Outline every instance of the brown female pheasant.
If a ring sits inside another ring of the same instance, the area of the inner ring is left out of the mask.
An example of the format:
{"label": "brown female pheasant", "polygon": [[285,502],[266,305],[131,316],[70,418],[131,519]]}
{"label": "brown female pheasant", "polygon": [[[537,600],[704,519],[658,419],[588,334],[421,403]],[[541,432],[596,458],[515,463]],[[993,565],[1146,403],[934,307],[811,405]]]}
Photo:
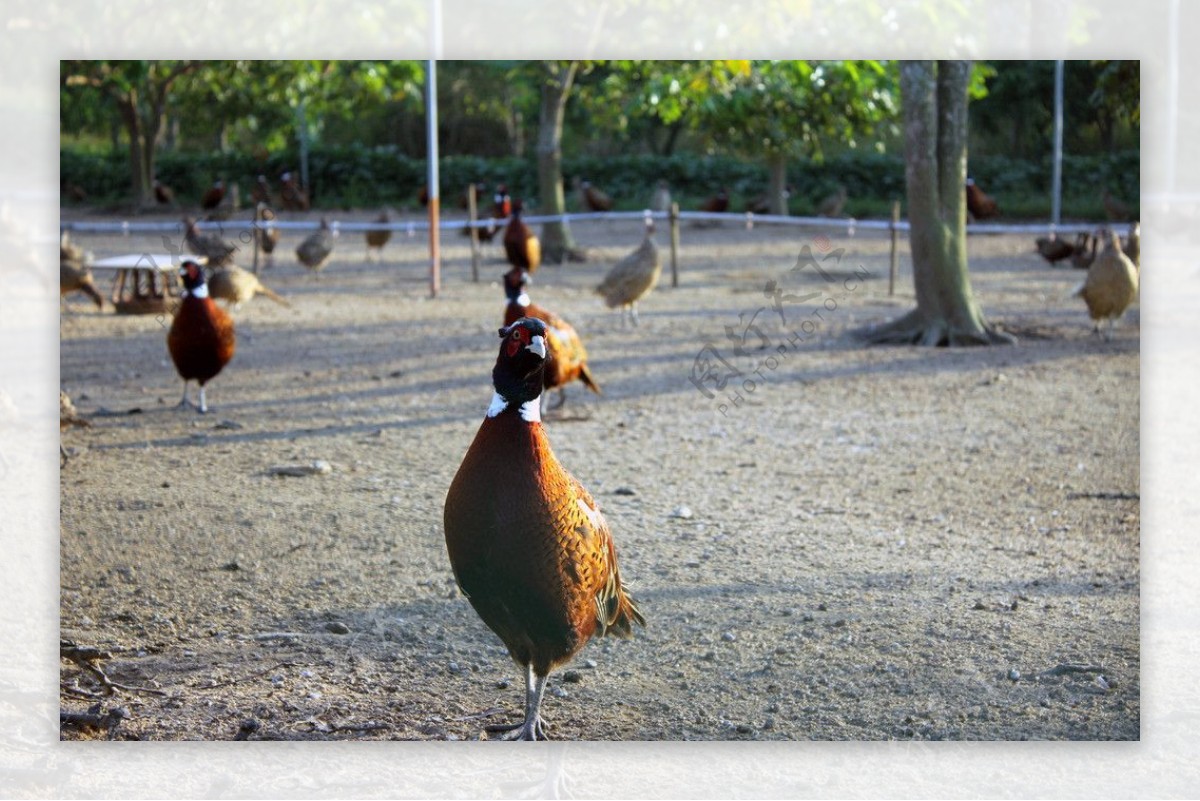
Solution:
{"label": "brown female pheasant", "polygon": [[458,584],[484,622],[501,638],[513,659],[526,670],[525,720],[518,724],[487,727],[489,731],[506,732],[504,739],[547,739],[539,709],[550,671],[567,661],[595,635],[631,636],[633,624],[645,625],[643,616],[621,582],[611,531],[590,494],[554,457],[540,420],[540,401],[548,352],[546,324],[534,318],[523,318],[499,331],[502,342],[493,374],[495,393],[487,413],[450,486],[444,509],[444,526],[449,558]]}
{"label": "brown female pheasant", "polygon": [[544,389],[558,389],[558,402],[549,408],[555,409],[562,406],[565,401],[565,385],[577,379],[598,395],[602,393],[587,365],[587,352],[578,334],[572,326],[560,316],[551,311],[532,303],[526,288],[532,280],[525,271],[519,268],[514,268],[504,275],[505,290],[508,301],[505,312],[504,325],[508,326],[523,317],[537,318],[546,324],[548,329],[547,343],[548,353],[544,374]]}

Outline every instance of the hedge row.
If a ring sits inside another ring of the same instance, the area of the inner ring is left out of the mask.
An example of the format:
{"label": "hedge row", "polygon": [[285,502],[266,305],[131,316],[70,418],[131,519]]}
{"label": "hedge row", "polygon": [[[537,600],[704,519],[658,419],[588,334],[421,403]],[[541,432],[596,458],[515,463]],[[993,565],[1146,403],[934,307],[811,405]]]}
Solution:
{"label": "hedge row", "polygon": [[[766,168],[761,163],[725,157],[631,155],[619,157],[564,158],[563,169],[568,181],[582,175],[615,198],[619,207],[636,209],[647,202],[658,178],[669,180],[674,196],[685,206],[724,186],[736,200],[761,194],[766,186]],[[425,163],[389,148],[315,146],[310,152],[310,178],[316,207],[413,206],[425,179]],[[788,181],[794,188],[792,206],[802,212],[843,183],[851,198],[872,199],[881,203],[904,197],[904,167],[901,155],[861,153],[830,158],[821,163],[794,161],[788,165]],[[183,200],[199,197],[218,175],[235,182],[247,194],[257,174],[266,174],[274,185],[284,170],[297,170],[298,155],[293,151],[275,153],[263,160],[241,153],[163,152],[157,159],[157,176]],[[482,158],[455,156],[442,159],[440,169],[444,205],[454,206],[467,183],[482,180],[489,188],[504,181],[514,197],[536,198],[536,164],[532,158]],[[1135,206],[1139,190],[1140,155],[1136,150],[1107,155],[1063,157],[1064,195],[1099,197],[1105,188]],[[130,180],[126,153],[98,154],[61,150],[61,179],[83,187],[92,202],[128,201]],[[1032,162],[993,155],[972,160],[971,175],[990,195],[1048,195],[1051,178],[1050,158]]]}

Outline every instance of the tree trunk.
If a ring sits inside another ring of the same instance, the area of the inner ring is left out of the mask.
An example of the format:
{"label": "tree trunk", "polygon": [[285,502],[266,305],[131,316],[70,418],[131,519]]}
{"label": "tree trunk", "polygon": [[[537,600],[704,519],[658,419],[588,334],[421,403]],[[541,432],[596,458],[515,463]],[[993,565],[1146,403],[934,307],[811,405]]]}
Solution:
{"label": "tree trunk", "polygon": [[769,214],[786,216],[788,212],[787,201],[785,194],[787,186],[787,162],[785,154],[772,152],[768,156],[769,181],[768,194]]}
{"label": "tree trunk", "polygon": [[[539,199],[539,210],[546,214],[565,214],[565,200],[563,184],[561,142],[566,103],[578,65],[576,60],[564,66],[551,62],[546,64],[550,71],[542,85],[537,148]],[[561,263],[577,249],[569,227],[566,222],[548,222],[543,225],[541,241],[543,260],[552,263]]]}
{"label": "tree trunk", "polygon": [[666,141],[661,150],[661,155],[667,157],[673,155],[676,146],[680,135],[683,130],[683,124],[682,120],[677,120],[668,126],[668,133]]}
{"label": "tree trunk", "polygon": [[906,176],[911,250],[917,307],[899,319],[859,331],[868,342],[941,346],[1011,343],[1014,338],[989,326],[972,295],[968,271],[965,228],[966,219],[965,186],[966,173],[967,89],[971,66],[968,61],[942,61],[935,67],[933,62],[903,62],[899,72],[904,115]]}
{"label": "tree trunk", "polygon": [[129,152],[131,175],[131,192],[135,205],[140,206],[148,205],[151,200],[151,192],[152,180],[147,172],[146,155],[146,143],[141,120],[136,108],[137,95],[131,91],[130,96],[118,100],[120,115],[129,137]]}

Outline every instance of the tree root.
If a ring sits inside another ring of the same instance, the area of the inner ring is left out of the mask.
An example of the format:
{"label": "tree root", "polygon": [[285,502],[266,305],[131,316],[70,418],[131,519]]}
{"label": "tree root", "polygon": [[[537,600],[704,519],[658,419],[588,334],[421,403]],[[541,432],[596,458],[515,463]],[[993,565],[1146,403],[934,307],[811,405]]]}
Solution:
{"label": "tree root", "polygon": [[[112,681],[107,675],[95,662],[102,659],[111,659],[111,654],[92,647],[80,646],[69,640],[60,640],[60,658],[73,662],[85,672],[93,677],[100,684],[105,696],[113,696],[117,690],[134,693],[145,693],[157,695],[167,695],[164,691],[152,688],[126,685]],[[83,690],[79,690],[79,694],[83,694]]]}
{"label": "tree root", "polygon": [[866,326],[853,331],[852,335],[871,345],[880,344],[915,345],[925,347],[944,347],[979,346],[1003,344],[1015,344],[1016,338],[987,324],[977,328],[966,328],[954,325],[943,319],[927,319],[916,308],[904,315],[886,323]]}

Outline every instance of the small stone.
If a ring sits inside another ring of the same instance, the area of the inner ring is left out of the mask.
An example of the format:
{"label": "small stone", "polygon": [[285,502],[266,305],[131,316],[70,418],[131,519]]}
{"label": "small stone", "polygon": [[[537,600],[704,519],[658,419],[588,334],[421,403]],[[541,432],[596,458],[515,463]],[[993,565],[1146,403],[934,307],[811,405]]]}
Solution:
{"label": "small stone", "polygon": [[627,487],[619,487],[613,490],[613,495],[632,496],[638,495],[634,489]]}
{"label": "small stone", "polygon": [[713,661],[717,658],[715,652],[710,650],[704,653],[701,658],[706,661]]}
{"label": "small stone", "polygon": [[584,663],[585,667],[591,669],[595,669],[598,665],[596,661],[591,659],[587,659]]}
{"label": "small stone", "polygon": [[754,731],[753,727],[748,724],[742,723],[736,726],[736,731],[741,734],[752,734]]}
{"label": "small stone", "polygon": [[457,662],[451,661],[448,666],[448,669],[451,674],[460,674],[463,670],[461,666]]}
{"label": "small stone", "polygon": [[213,426],[213,430],[239,430],[245,427],[241,424],[231,420],[222,420]]}
{"label": "small stone", "polygon": [[327,631],[334,634],[343,635],[350,633],[350,628],[345,623],[338,621],[332,621],[334,622],[327,623],[325,627]]}
{"label": "small stone", "polygon": [[572,669],[565,671],[562,675],[562,681],[565,683],[580,683],[582,680],[582,674],[577,670]]}
{"label": "small stone", "polygon": [[736,635],[732,632],[724,632],[722,635],[722,640],[728,642],[734,642],[736,639]]}
{"label": "small stone", "polygon": [[503,678],[495,682],[496,688],[501,690],[508,689],[512,686],[511,680],[507,678]]}
{"label": "small stone", "polygon": [[569,697],[569,692],[563,688],[557,686],[551,689],[551,694],[558,698],[565,698]]}
{"label": "small stone", "polygon": [[1007,675],[1009,680],[1014,682],[1020,679],[1021,676],[1020,671],[1014,668],[1009,670]]}
{"label": "small stone", "polygon": [[1095,680],[1094,684],[1101,690],[1107,692],[1110,688],[1110,684],[1103,675],[1098,675]]}
{"label": "small stone", "polygon": [[981,601],[977,600],[971,608],[976,611],[986,610],[987,608],[985,604]]}
{"label": "small stone", "polygon": [[680,505],[675,508],[670,515],[672,518],[683,519],[691,519],[694,515],[693,511],[685,505]]}

